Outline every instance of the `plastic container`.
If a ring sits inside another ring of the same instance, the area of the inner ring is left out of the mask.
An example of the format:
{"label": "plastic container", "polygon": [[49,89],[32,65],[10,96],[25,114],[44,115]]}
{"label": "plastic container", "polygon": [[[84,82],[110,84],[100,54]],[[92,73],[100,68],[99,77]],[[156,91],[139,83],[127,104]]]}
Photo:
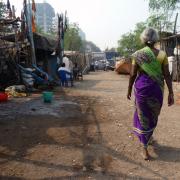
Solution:
{"label": "plastic container", "polygon": [[52,101],[53,96],[53,92],[52,92],[47,91],[43,92],[43,99],[45,103],[51,103]]}
{"label": "plastic container", "polygon": [[8,99],[8,95],[5,93],[0,93],[0,102],[6,102]]}

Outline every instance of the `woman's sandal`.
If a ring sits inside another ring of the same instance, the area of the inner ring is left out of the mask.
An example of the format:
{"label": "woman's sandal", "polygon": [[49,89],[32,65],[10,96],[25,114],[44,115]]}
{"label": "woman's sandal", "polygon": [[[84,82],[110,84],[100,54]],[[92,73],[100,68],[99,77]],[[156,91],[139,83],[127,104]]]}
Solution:
{"label": "woman's sandal", "polygon": [[142,153],[142,157],[144,160],[149,161],[150,160],[150,156],[148,155],[144,155],[146,154]]}
{"label": "woman's sandal", "polygon": [[150,156],[147,150],[148,149],[143,149],[143,152],[141,154],[144,160],[149,161],[150,160]]}
{"label": "woman's sandal", "polygon": [[156,141],[155,140],[152,135],[148,143],[148,145],[154,145]]}

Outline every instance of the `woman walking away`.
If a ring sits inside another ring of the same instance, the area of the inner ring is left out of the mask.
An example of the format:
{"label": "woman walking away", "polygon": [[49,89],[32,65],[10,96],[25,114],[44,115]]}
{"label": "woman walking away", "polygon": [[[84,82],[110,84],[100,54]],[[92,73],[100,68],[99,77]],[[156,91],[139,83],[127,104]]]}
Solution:
{"label": "woman walking away", "polygon": [[147,160],[149,159],[149,155],[147,147],[154,130],[156,128],[158,120],[158,116],[159,116],[163,101],[164,79],[167,85],[169,93],[168,98],[168,106],[174,105],[174,99],[171,78],[168,67],[168,62],[167,58],[166,53],[155,48],[155,44],[158,40],[158,33],[152,28],[146,28],[141,35],[141,39],[145,46],[144,48],[139,50],[132,55],[133,59],[132,60],[132,67],[130,75],[127,97],[130,101],[133,84],[134,84],[135,104],[136,110],[135,108],[133,127],[135,133],[138,137],[143,146],[142,153],[144,159]]}

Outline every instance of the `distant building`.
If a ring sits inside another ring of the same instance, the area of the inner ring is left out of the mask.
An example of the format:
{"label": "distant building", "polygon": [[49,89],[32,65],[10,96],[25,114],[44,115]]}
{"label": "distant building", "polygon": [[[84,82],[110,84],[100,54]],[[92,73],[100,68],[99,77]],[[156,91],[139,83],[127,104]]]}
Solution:
{"label": "distant building", "polygon": [[54,18],[53,16],[52,26],[52,30],[55,32],[59,31],[58,30],[58,14],[56,14]]}
{"label": "distant building", "polygon": [[39,27],[43,28],[43,31],[46,32],[51,31],[53,27],[53,19],[55,16],[55,12],[53,7],[48,3],[44,2],[45,3],[36,3],[36,22]]}
{"label": "distant building", "polygon": [[89,53],[92,52],[101,52],[101,49],[94,44],[93,42],[89,41],[85,41],[85,52]]}
{"label": "distant building", "polygon": [[91,52],[92,58],[94,61],[105,60],[106,59],[106,55],[105,52]]}
{"label": "distant building", "polygon": [[79,28],[79,35],[83,41],[86,40],[86,36],[84,32]]}
{"label": "distant building", "polygon": [[105,52],[106,56],[106,59],[117,59],[115,58],[119,56],[119,53],[114,51],[107,51]]}
{"label": "distant building", "polygon": [[85,48],[85,52],[90,53],[88,52],[92,52],[92,46],[90,44],[86,44]]}

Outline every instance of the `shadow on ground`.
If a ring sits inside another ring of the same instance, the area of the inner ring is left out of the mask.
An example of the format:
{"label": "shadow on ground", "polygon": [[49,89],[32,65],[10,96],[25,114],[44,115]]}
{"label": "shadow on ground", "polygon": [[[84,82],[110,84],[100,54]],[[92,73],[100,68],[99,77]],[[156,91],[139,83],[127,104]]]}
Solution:
{"label": "shadow on ground", "polygon": [[[125,174],[119,170],[119,172],[113,172],[111,169],[111,164],[114,160],[114,158],[139,166],[140,168],[148,171],[159,178],[166,179],[166,178],[142,164],[130,159],[125,154],[116,151],[106,144],[106,143],[103,139],[103,135],[101,131],[101,121],[97,118],[95,106],[97,101],[97,97],[76,97],[68,96],[64,98],[64,104],[59,104],[62,106],[48,107],[52,109],[53,113],[48,113],[46,112],[38,114],[38,109],[34,110],[32,106],[34,100],[36,105],[39,99],[31,100],[27,102],[23,102],[18,106],[19,110],[15,108],[16,109],[9,114],[13,117],[6,119],[0,115],[0,130],[1,134],[0,139],[0,179],[21,179],[27,175],[23,173],[22,178],[20,178],[17,172],[10,176],[4,176],[10,173],[12,163],[15,162],[24,165],[18,166],[23,170],[24,166],[29,165],[42,168],[50,168],[54,170],[65,171],[73,175],[68,175],[56,176],[53,178],[53,174],[47,174],[45,178],[38,178],[41,179],[49,179],[50,175],[52,175],[50,179],[73,179],[86,178],[90,176],[102,179],[119,179],[120,176],[129,179],[135,179],[133,178],[148,180],[148,178],[141,177],[139,176],[135,177]],[[42,154],[45,153],[42,157],[49,157],[50,152],[55,156],[62,156],[57,149],[59,154],[53,154],[52,149],[48,149],[49,147],[64,148],[72,150],[67,156],[67,161],[69,161],[68,157],[74,157],[76,149],[82,153],[82,159],[76,164],[55,161],[57,157],[54,157],[55,164],[49,159],[41,159]],[[158,150],[161,151],[168,151],[171,153],[179,151],[178,149],[174,149],[163,147]],[[92,126],[95,129],[93,135],[91,131]],[[172,157],[164,160],[171,161]],[[33,111],[32,113],[28,114],[29,111]],[[7,113],[11,111],[6,109]],[[33,171],[31,168],[27,171]],[[3,110],[5,111],[5,105]],[[19,113],[23,111],[25,113]],[[42,151],[36,151],[37,149]]]}

